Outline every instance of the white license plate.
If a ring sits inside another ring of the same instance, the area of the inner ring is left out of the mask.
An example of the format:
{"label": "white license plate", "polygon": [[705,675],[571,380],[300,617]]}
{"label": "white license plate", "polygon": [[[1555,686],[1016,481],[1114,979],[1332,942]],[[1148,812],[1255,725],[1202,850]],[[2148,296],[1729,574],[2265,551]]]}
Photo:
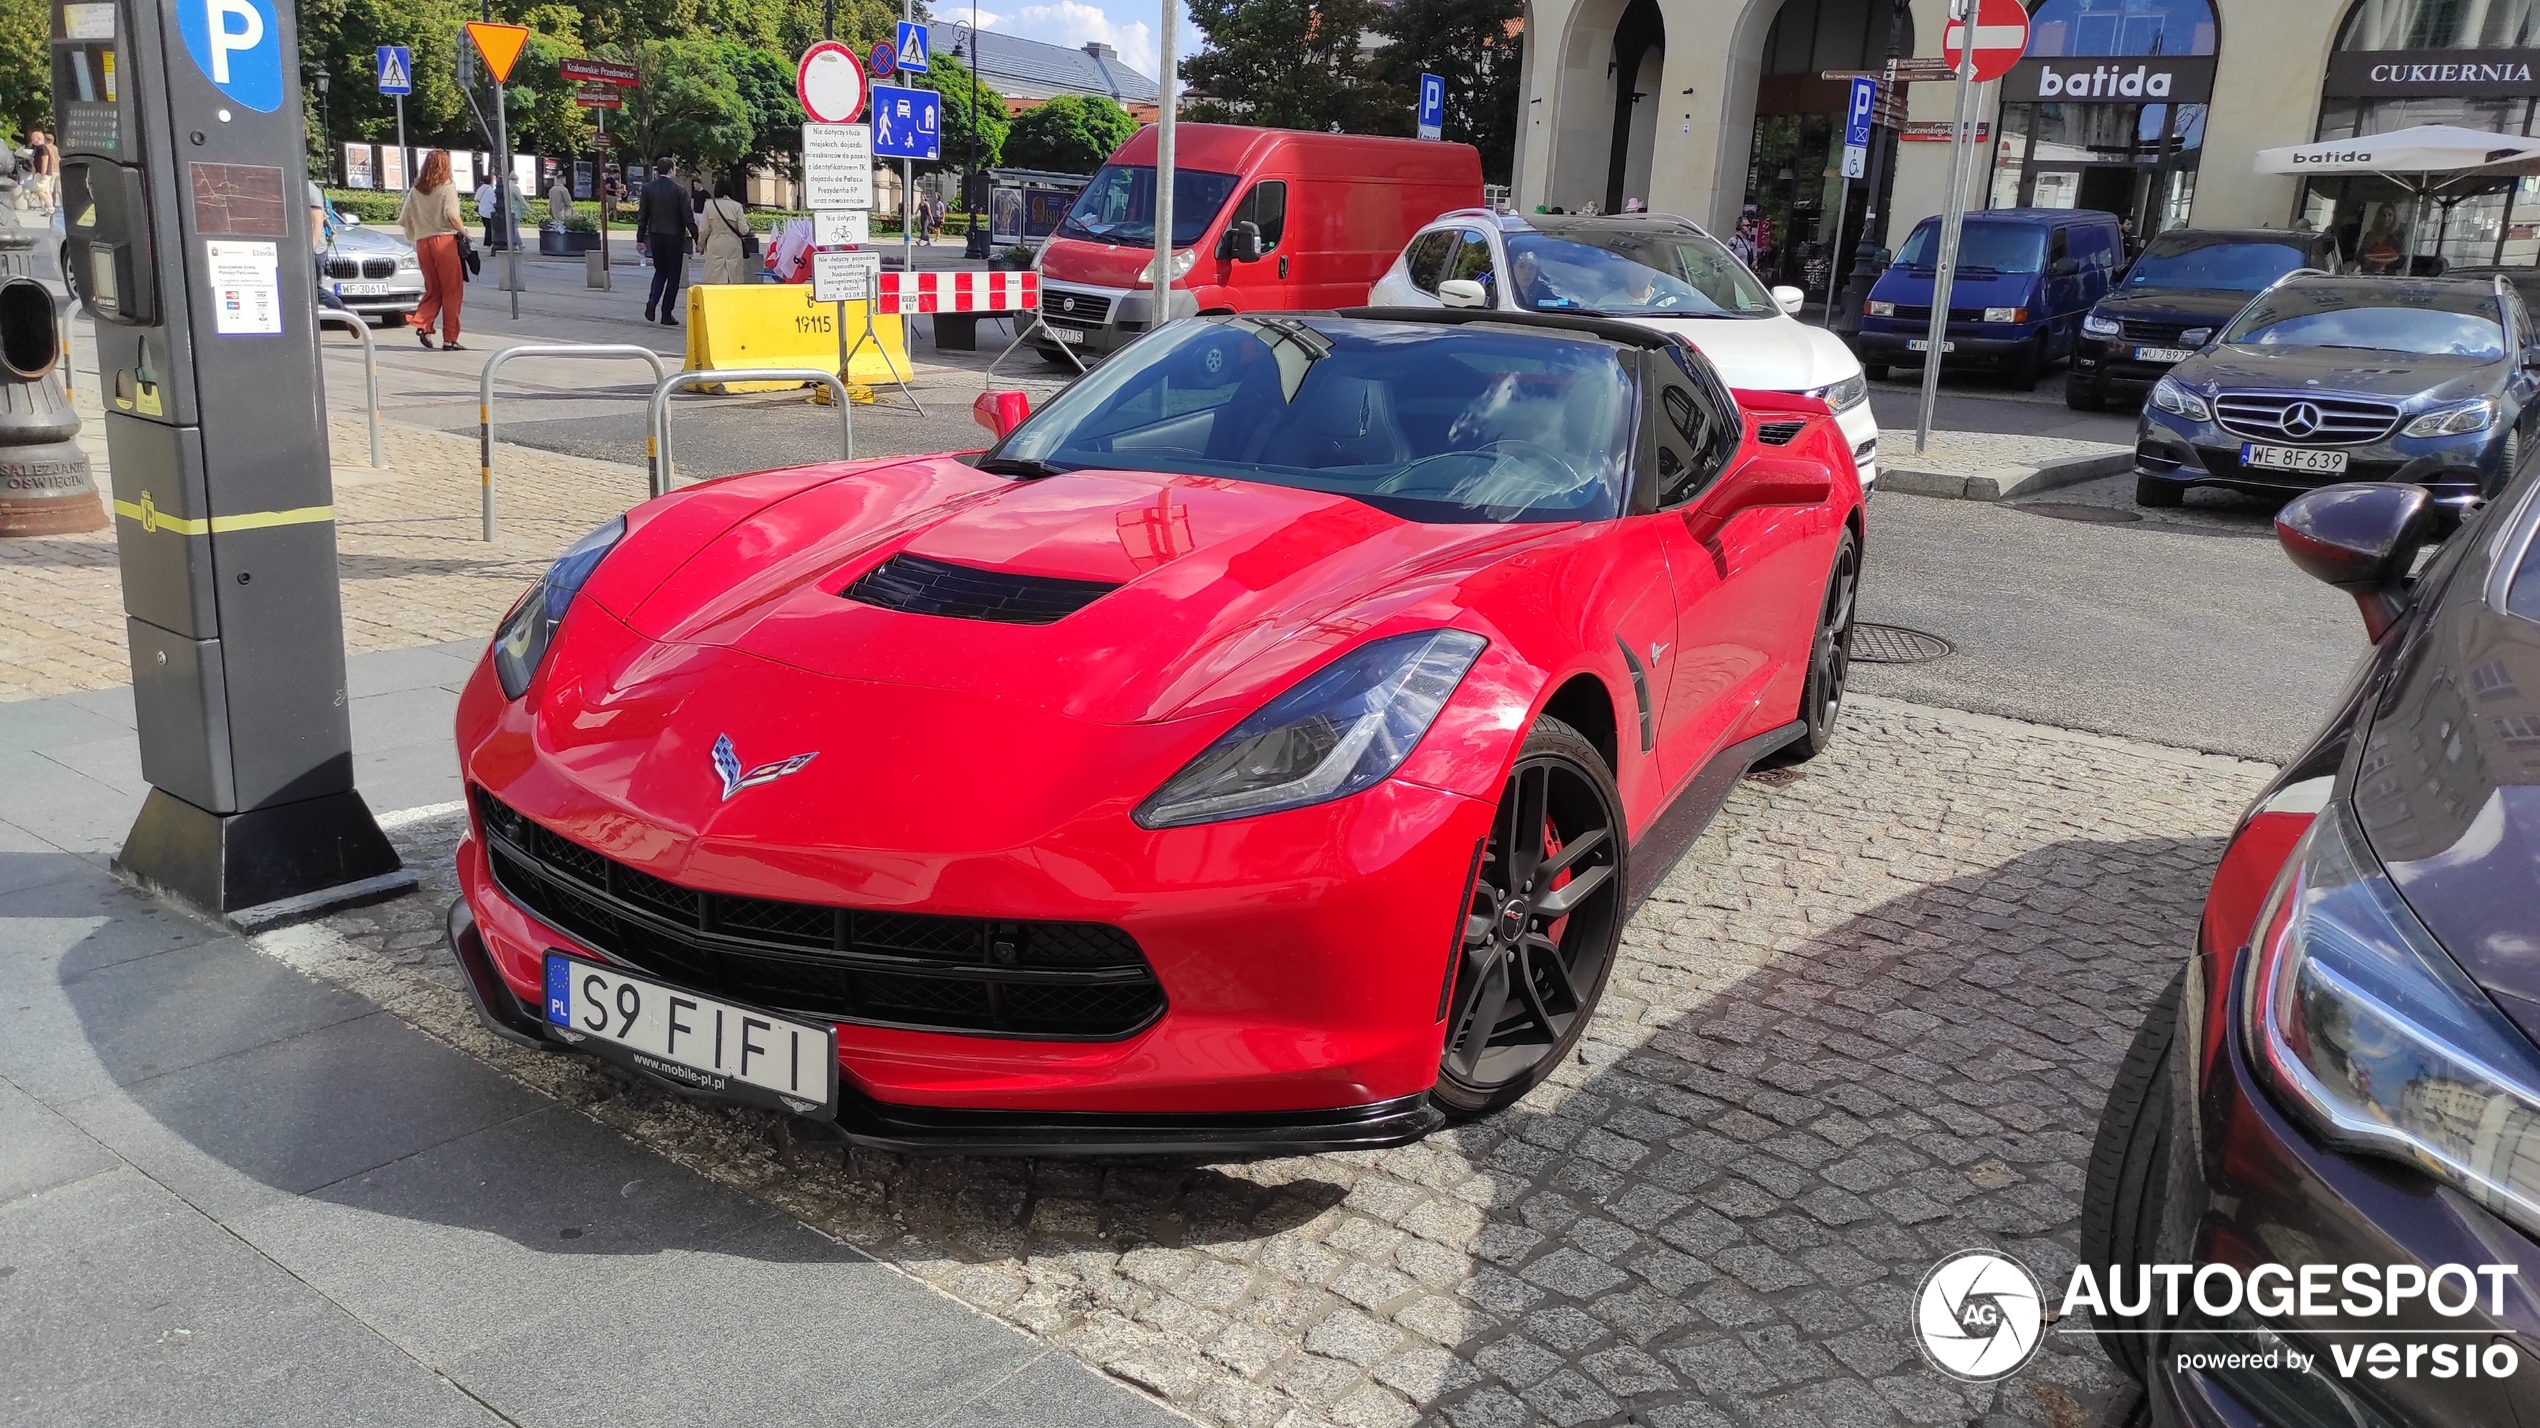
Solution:
{"label": "white license plate", "polygon": [[2243,464],[2249,467],[2314,474],[2337,474],[2345,472],[2348,466],[2348,452],[2333,450],[2323,450],[2244,443],[2240,453]]}
{"label": "white license plate", "polygon": [[[1927,352],[1931,349],[1929,339],[1909,339],[1908,345],[1909,351],[1922,352]],[[1944,355],[1955,350],[1954,341],[1944,340],[1941,346],[1941,350]]]}
{"label": "white license plate", "polygon": [[545,956],[545,1020],[570,1043],[601,1042],[641,1069],[697,1090],[806,1115],[834,1116],[837,1096],[835,1028],[727,1002],[552,950]]}
{"label": "white license plate", "polygon": [[2144,362],[2161,362],[2174,364],[2185,361],[2195,355],[2193,349],[2150,347],[2139,347],[2134,350],[2134,360]]}
{"label": "white license plate", "polygon": [[1084,332],[1077,329],[1055,325],[1047,325],[1046,329],[1056,341],[1064,345],[1082,345],[1086,339]]}
{"label": "white license plate", "polygon": [[389,295],[393,290],[388,282],[349,281],[336,283],[335,290],[338,296],[344,297]]}

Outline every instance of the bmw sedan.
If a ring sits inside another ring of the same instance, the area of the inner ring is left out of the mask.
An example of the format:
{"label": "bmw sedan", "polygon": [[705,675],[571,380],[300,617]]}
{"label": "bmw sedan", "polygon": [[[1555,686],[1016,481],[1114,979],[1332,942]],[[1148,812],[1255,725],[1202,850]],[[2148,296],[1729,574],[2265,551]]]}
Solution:
{"label": "bmw sedan", "polygon": [[2421,485],[2338,485],[2296,498],[2278,516],[2277,535],[2296,564],[2354,596],[2372,643],[2327,725],[2250,806],[2221,855],[2192,949],[2121,1063],[2088,1166],[2080,1249],[2098,1297],[2087,1328],[2122,1368],[2145,1380],[2158,1428],[2443,1428],[2540,1422],[2540,870],[2540,470],[2477,509],[2420,567],[2419,553],[2454,520]]}
{"label": "bmw sedan", "polygon": [[1681,338],[1598,318],[1374,311],[1210,317],[1151,331],[1028,416],[1021,393],[982,394],[990,450],[767,471],[685,489],[637,507],[568,550],[510,612],[462,696],[456,735],[473,814],[450,936],[488,1023],[518,1040],[605,1056],[674,1087],[829,1122],[871,1145],[1020,1153],[1392,1145],[1511,1102],[1557,1067],[1593,1016],[1627,916],[1754,761],[1825,748],[1842,705],[1863,536],[1862,495],[1843,434],[1821,400],[1731,390]]}
{"label": "bmw sedan", "polygon": [[2285,496],[2329,484],[2367,480],[2422,484],[2442,504],[2461,506],[2491,495],[2512,475],[2540,417],[2540,356],[2522,300],[2504,281],[2318,276],[2289,277],[2257,295],[2213,342],[2157,381],[2139,419],[2136,469],[2138,505],[2171,508],[2198,485]]}

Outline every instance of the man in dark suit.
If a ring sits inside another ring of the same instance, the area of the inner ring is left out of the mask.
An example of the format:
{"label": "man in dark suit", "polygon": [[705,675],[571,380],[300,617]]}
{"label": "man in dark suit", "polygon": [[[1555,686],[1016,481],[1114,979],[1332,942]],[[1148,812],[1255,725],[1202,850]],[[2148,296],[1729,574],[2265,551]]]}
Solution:
{"label": "man in dark suit", "polygon": [[676,160],[666,156],[657,160],[655,174],[640,192],[635,223],[637,237],[650,256],[654,271],[645,308],[645,319],[667,325],[677,325],[676,312],[687,251],[698,229],[686,193],[675,178]]}

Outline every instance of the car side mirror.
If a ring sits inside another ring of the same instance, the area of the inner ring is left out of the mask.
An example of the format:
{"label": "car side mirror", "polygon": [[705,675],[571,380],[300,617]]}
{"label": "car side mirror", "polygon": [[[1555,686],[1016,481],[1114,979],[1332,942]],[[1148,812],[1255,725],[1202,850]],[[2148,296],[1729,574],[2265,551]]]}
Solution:
{"label": "car side mirror", "polygon": [[1240,262],[1259,261],[1265,253],[1258,224],[1249,220],[1235,222],[1225,231],[1220,244],[1220,256]]}
{"label": "car side mirror", "polygon": [[972,412],[975,421],[1001,440],[1024,422],[1030,411],[1028,394],[1018,390],[993,391],[984,391],[973,401]]}
{"label": "car side mirror", "polygon": [[1805,291],[1795,286],[1783,285],[1774,287],[1769,291],[1781,313],[1795,316],[1802,310],[1806,299]]}
{"label": "car side mirror", "polygon": [[2081,265],[2077,259],[2065,258],[2054,262],[2050,270],[2051,275],[2057,277],[2068,277],[2077,275],[2081,270]]}
{"label": "car side mirror", "polygon": [[2435,535],[2441,513],[2423,486],[2350,482],[2318,489],[2295,498],[2280,511],[2274,523],[2279,544],[2296,566],[2314,577],[2351,595],[2360,609],[2370,640],[2377,644],[2407,611],[2406,582],[2418,551]]}
{"label": "car side mirror", "polygon": [[1735,463],[1714,485],[1688,508],[1686,521],[1695,539],[1708,542],[1738,514],[1759,508],[1817,506],[1830,499],[1834,478],[1823,464],[1795,457],[1762,456]]}
{"label": "car side mirror", "polygon": [[1450,308],[1484,308],[1489,306],[1489,293],[1481,282],[1471,279],[1449,279],[1440,283],[1437,292],[1443,306]]}

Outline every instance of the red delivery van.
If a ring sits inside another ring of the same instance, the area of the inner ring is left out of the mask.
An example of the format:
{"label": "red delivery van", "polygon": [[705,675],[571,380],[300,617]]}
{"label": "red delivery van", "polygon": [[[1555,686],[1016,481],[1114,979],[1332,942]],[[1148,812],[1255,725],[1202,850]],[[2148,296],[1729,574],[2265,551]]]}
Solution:
{"label": "red delivery van", "polygon": [[[1184,123],[1176,128],[1172,318],[1207,312],[1316,309],[1361,305],[1413,233],[1440,214],[1483,202],[1478,151],[1469,145],[1412,139]],[[1037,257],[1050,358],[1062,342],[1089,356],[1113,351],[1152,326],[1156,131],[1151,124],[1134,134],[1091,179]]]}

